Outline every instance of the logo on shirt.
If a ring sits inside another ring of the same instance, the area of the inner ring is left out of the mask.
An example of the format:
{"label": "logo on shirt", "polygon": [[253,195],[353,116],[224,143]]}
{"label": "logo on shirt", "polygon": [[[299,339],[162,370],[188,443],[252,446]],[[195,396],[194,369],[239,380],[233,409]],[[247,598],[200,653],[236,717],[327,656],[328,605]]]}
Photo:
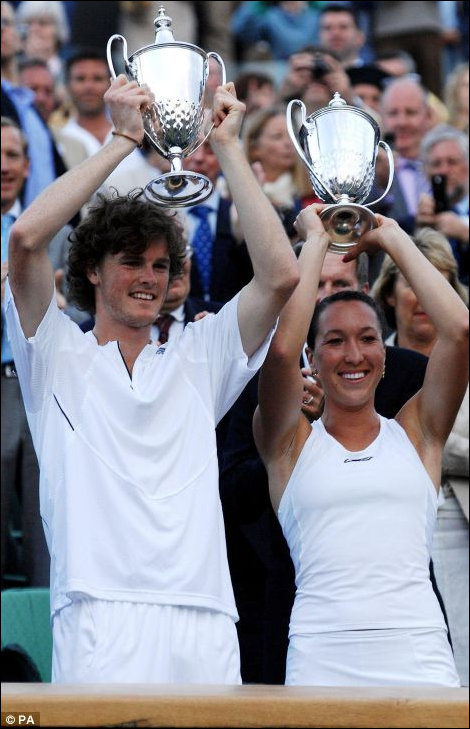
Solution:
{"label": "logo on shirt", "polygon": [[358,462],[365,461],[369,461],[373,459],[373,456],[368,456],[370,457],[354,458],[348,458],[344,460],[344,463]]}

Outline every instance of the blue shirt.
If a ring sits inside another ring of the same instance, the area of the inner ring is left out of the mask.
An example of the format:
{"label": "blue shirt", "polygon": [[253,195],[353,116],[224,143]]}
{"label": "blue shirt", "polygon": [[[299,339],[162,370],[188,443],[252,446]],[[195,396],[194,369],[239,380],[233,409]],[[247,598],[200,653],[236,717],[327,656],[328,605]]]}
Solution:
{"label": "blue shirt", "polygon": [[1,81],[2,89],[7,93],[10,100],[16,108],[22,128],[28,140],[28,154],[30,161],[30,172],[25,184],[24,205],[29,205],[39,193],[56,179],[52,137],[33,105],[34,93],[25,87],[17,86],[3,79]]}
{"label": "blue shirt", "polygon": [[[1,215],[1,263],[8,262],[8,246],[10,230],[17,216],[17,211],[19,211],[19,205],[15,207],[9,211],[9,213]],[[4,364],[12,362],[13,358],[7,333],[6,320],[5,322],[2,300],[2,310],[1,314],[2,318],[1,349],[1,363]]]}

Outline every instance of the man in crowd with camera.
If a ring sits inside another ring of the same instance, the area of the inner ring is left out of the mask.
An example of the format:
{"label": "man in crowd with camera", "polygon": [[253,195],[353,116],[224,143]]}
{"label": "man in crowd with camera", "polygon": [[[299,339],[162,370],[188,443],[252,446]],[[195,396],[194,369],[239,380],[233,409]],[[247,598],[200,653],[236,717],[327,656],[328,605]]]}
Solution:
{"label": "man in crowd with camera", "polygon": [[459,266],[459,279],[468,286],[469,208],[469,145],[467,135],[451,126],[439,125],[430,131],[424,138],[421,145],[421,155],[425,171],[432,185],[433,195],[423,194],[419,201],[416,223],[418,227],[432,226],[448,238]]}

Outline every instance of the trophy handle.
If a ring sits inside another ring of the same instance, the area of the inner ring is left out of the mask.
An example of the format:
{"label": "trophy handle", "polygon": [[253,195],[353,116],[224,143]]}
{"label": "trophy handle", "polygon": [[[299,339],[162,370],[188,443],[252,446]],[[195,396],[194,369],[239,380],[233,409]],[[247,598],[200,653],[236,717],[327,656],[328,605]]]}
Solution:
{"label": "trophy handle", "polygon": [[117,75],[115,71],[113,62],[111,49],[112,45],[115,40],[119,40],[122,45],[123,58],[125,69],[126,74],[130,80],[135,80],[132,73],[128,60],[127,53],[127,41],[122,35],[118,34],[114,34],[109,38],[106,51],[107,55],[107,60],[111,75],[113,79],[116,79]]}
{"label": "trophy handle", "polygon": [[393,181],[394,173],[394,162],[393,153],[389,145],[385,141],[380,140],[377,146],[381,146],[386,151],[389,165],[389,178],[387,186],[385,190],[381,196],[374,201],[369,203],[366,203],[367,207],[377,204],[379,202],[386,196],[390,189]]}
{"label": "trophy handle", "polygon": [[[127,57],[127,41],[121,34],[114,34],[108,40],[106,52],[108,65],[113,79],[116,79],[117,75],[114,66],[112,58],[112,43],[117,40],[122,44],[123,62],[124,62],[125,74],[129,81],[136,81]],[[156,146],[160,155],[167,159],[170,157],[169,153],[162,148],[152,137],[147,131],[144,125],[144,134],[149,140],[153,146]]]}
{"label": "trophy handle", "polygon": [[[215,52],[208,52],[207,55],[208,58],[212,57],[218,62],[221,67],[222,71],[222,78],[221,85],[226,85],[226,70],[225,65],[223,60],[219,54]],[[214,127],[214,124],[211,124],[210,128],[202,140],[191,150],[191,154],[199,148],[208,138]]]}
{"label": "trophy handle", "polygon": [[286,119],[288,132],[292,142],[298,154],[306,166],[312,177],[316,179],[319,185],[326,191],[333,201],[337,201],[337,196],[334,195],[325,184],[324,182],[319,181],[311,165],[307,159],[294,131],[292,121],[292,113],[294,105],[300,106],[302,117],[302,124],[305,124],[306,114],[306,108],[304,104],[301,100],[295,99],[289,102],[286,112]]}
{"label": "trophy handle", "polygon": [[207,55],[208,58],[212,57],[213,58],[218,62],[221,67],[222,73],[222,78],[221,85],[225,85],[226,83],[226,68],[223,60],[219,54],[215,52],[208,52]]}

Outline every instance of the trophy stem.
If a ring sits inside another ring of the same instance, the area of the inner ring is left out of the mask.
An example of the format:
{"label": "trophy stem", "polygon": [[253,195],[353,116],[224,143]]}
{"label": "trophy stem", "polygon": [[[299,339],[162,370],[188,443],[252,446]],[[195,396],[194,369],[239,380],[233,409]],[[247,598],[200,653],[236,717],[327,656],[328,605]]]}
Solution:
{"label": "trophy stem", "polygon": [[168,156],[170,163],[172,172],[178,172],[183,169],[182,162],[182,149],[178,147],[173,147],[169,149]]}
{"label": "trophy stem", "polygon": [[330,238],[329,251],[341,255],[346,253],[359,242],[359,240],[364,234],[377,227],[377,222],[374,214],[365,206],[342,200],[338,203],[329,206],[322,211],[320,217],[323,223],[324,227]]}

